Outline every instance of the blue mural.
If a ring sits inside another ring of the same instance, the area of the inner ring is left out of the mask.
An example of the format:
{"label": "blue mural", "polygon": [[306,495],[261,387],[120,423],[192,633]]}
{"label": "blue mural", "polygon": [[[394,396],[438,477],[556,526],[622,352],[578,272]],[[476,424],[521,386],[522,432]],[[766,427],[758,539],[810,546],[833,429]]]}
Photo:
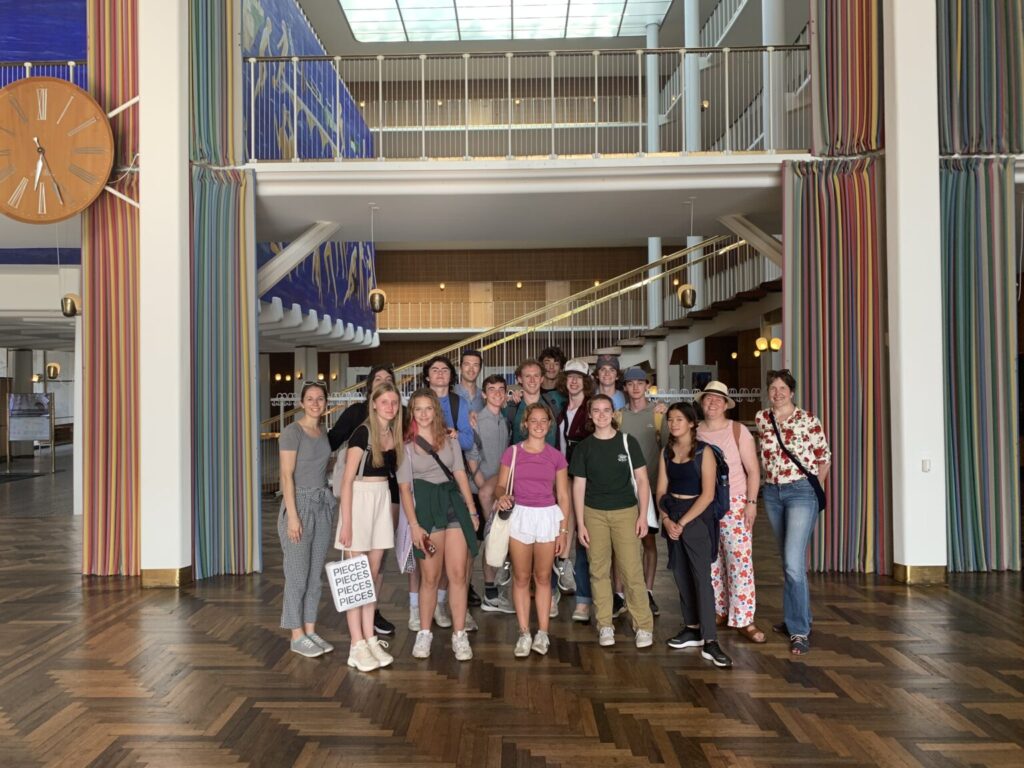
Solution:
{"label": "blue mural", "polygon": [[[369,291],[375,287],[374,248],[370,243],[328,242],[321,246],[277,284],[259,298],[263,301],[269,301],[275,297],[279,298],[287,311],[293,303],[299,304],[304,312],[313,308],[321,316],[326,314],[369,330],[376,329],[375,316],[369,307]],[[287,243],[259,243],[257,247],[257,263],[261,267],[285,248]]]}
{"label": "blue mural", "polygon": [[86,13],[86,0],[0,0],[0,61],[5,62],[85,60],[87,48]]}
{"label": "blue mural", "polygon": [[59,248],[59,254],[57,248],[16,248],[14,249],[0,249],[0,265],[22,265],[45,266],[77,266],[81,264],[81,248]]}
{"label": "blue mural", "polygon": [[[372,157],[374,153],[372,134],[362,117],[359,107],[335,71],[333,61],[301,61],[297,74],[291,61],[266,62],[256,65],[254,89],[250,90],[253,73],[248,63],[244,68],[244,118],[248,125],[252,112],[250,100],[254,95],[255,157],[261,160],[287,159],[293,156],[293,142],[298,142],[299,156],[305,159],[359,158]],[[325,50],[294,0],[243,0],[243,56],[250,57],[325,56]]]}

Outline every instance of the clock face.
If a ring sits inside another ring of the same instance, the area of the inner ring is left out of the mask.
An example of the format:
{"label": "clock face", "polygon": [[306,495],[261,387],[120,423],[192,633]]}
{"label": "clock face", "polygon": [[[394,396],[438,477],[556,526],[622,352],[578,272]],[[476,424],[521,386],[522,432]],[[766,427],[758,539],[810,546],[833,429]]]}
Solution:
{"label": "clock face", "polygon": [[107,184],[113,164],[113,137],[106,113],[87,92],[64,80],[47,77],[29,77],[12,83],[0,90],[0,212],[17,220],[30,223],[46,223],[60,221],[76,214],[91,204]]}

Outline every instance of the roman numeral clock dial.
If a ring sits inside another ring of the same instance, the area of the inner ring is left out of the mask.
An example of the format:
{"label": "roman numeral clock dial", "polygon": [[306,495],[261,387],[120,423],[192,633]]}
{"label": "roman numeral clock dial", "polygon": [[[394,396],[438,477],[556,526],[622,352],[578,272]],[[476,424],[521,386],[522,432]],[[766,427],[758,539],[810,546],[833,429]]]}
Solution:
{"label": "roman numeral clock dial", "polygon": [[114,158],[114,144],[110,125],[105,112],[87,92],[64,80],[47,77],[30,77],[13,82],[0,90],[0,212],[19,221],[31,223],[51,223],[71,217],[88,207],[103,190],[110,176]]}

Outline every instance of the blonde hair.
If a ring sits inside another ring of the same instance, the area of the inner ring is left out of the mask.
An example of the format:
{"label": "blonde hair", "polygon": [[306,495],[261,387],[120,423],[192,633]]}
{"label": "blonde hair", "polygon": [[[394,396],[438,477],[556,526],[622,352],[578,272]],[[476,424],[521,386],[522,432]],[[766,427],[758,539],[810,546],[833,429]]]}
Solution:
{"label": "blonde hair", "polygon": [[527,405],[522,416],[520,424],[520,431],[524,434],[528,435],[528,420],[532,412],[537,411],[542,411],[548,419],[550,429],[550,424],[554,419],[551,409],[541,400],[534,403]]}
{"label": "blonde hair", "polygon": [[439,399],[434,391],[428,388],[422,388],[417,390],[411,395],[408,406],[413,417],[411,418],[406,438],[407,442],[412,442],[419,434],[419,427],[414,415],[415,401],[419,399],[428,399],[433,406],[434,414],[431,426],[432,435],[430,441],[435,451],[440,451],[444,446],[447,440],[447,430],[444,420],[444,416]]}
{"label": "blonde hair", "polygon": [[[403,451],[398,449],[402,441],[401,427],[403,418],[400,393],[392,382],[383,382],[372,390],[369,399],[372,405],[383,395],[389,393],[394,393],[398,400],[398,409],[396,415],[389,421],[386,431],[391,432],[396,455],[396,469],[401,463]],[[380,419],[376,417],[376,412],[371,406],[365,423],[369,433],[369,448],[371,452],[372,467],[380,468],[384,466],[384,459],[382,447],[382,433]]]}

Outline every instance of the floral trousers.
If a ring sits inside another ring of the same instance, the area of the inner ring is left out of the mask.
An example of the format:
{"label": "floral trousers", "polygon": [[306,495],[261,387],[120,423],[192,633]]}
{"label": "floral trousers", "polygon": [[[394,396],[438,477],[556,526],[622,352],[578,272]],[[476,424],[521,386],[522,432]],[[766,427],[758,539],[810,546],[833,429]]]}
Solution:
{"label": "floral trousers", "polygon": [[714,590],[716,615],[727,616],[727,625],[733,627],[743,627],[753,622],[756,608],[754,575],[752,555],[752,533],[744,524],[745,496],[735,496],[730,499],[730,513],[719,522],[719,542],[718,555],[711,567],[712,582]]}

